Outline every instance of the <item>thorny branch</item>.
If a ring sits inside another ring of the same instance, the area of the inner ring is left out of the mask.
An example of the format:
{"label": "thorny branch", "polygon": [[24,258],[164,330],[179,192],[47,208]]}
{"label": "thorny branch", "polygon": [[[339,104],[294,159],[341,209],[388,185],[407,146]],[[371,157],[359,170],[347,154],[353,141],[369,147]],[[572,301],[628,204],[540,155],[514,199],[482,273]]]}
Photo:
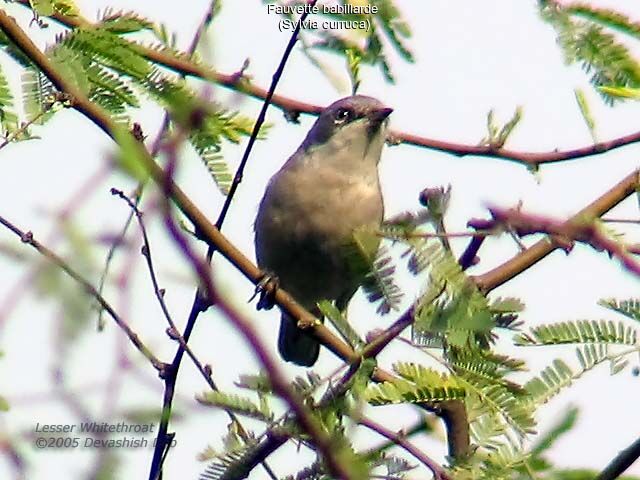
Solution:
{"label": "thorny branch", "polygon": [[[444,141],[404,132],[392,131],[389,135],[389,143],[399,143],[427,148],[460,157],[469,156],[489,157],[516,162],[533,167],[545,164],[562,162],[601,154],[628,145],[640,142],[640,131],[606,141],[570,150],[555,150],[547,152],[526,152],[511,150],[491,145],[473,145]],[[253,84],[244,76],[238,73],[226,74],[218,72],[206,65],[193,61],[189,55],[178,56],[131,42],[139,53],[149,60],[183,75],[197,77],[240,92],[260,100],[267,99],[269,91]],[[270,102],[284,111],[288,118],[296,118],[301,113],[318,115],[325,107],[293,99],[282,95],[274,94]],[[50,17],[70,28],[88,27],[94,24],[81,16],[69,16],[57,14]],[[21,5],[30,8],[30,0],[15,0]]]}
{"label": "thorny branch", "polygon": [[[483,274],[473,277],[480,289],[486,293],[496,288],[532,266],[560,247],[558,243],[545,238],[541,240],[517,255],[502,264]],[[595,219],[606,213],[635,192],[638,185],[638,171],[634,170],[613,187],[566,221],[568,225],[579,223],[584,219]]]}
{"label": "thorny branch", "polygon": [[[278,83],[283,73],[286,64],[295,44],[301,28],[301,23],[293,32],[282,56],[280,63],[273,76],[273,80],[255,123],[247,145],[220,213],[215,225],[216,229],[221,229],[238,187],[242,180],[244,170],[246,166],[251,152],[260,130],[265,120],[267,110]],[[162,467],[161,452],[171,442],[163,442],[162,434],[166,432],[171,405],[172,392],[175,388],[175,380],[180,365],[184,350],[181,345],[177,352],[171,365],[172,375],[167,383],[165,399],[163,403],[163,410],[167,413],[165,422],[161,422],[158,435],[159,442],[154,454],[150,479],[154,479],[154,472],[160,471]],[[203,297],[197,289],[184,333],[190,334],[200,313],[207,309],[213,296]],[[215,251],[215,244],[209,243],[206,260],[210,261]],[[263,463],[264,467],[272,478],[276,476],[267,465]],[[246,441],[246,434],[241,426],[236,422],[239,426],[240,433]],[[203,26],[213,17],[208,16],[204,21]],[[198,35],[202,32],[204,28],[199,28]],[[317,0],[313,0],[310,4],[315,5]],[[304,14],[301,19],[302,21],[308,14]],[[196,45],[195,39],[191,47]]]}
{"label": "thorny branch", "polygon": [[55,264],[83,287],[100,305],[112,318],[116,323],[125,333],[132,343],[159,373],[161,377],[165,374],[166,365],[154,356],[151,350],[145,345],[139,337],[119,315],[90,282],[77,272],[66,262],[60,257],[41,243],[36,240],[31,232],[25,232],[0,215],[0,224],[2,225],[19,237],[22,242],[28,244],[49,260]]}
{"label": "thorny branch", "polygon": [[[217,294],[212,282],[210,269],[207,261],[199,257],[193,250],[176,224],[172,216],[169,200],[172,196],[173,182],[173,172],[172,167],[176,161],[170,161],[165,176],[164,185],[166,197],[165,208],[165,223],[175,242],[187,258],[196,272],[202,286],[204,294],[210,304],[215,304],[225,315],[245,338],[254,353],[265,368],[274,391],[284,400],[295,414],[300,426],[304,429],[320,452],[330,472],[337,478],[347,480],[355,478],[351,473],[350,465],[341,461],[339,449],[333,447],[331,438],[314,416],[310,408],[306,406],[293,389],[281,371],[279,363],[274,359],[260,339],[251,322],[245,318],[229,304]],[[175,152],[169,152],[171,156],[175,159]]]}
{"label": "thorny branch", "polygon": [[366,427],[391,441],[405,450],[430,469],[434,476],[434,480],[451,480],[451,478],[439,465],[407,439],[406,435],[388,429],[382,425],[368,418],[363,417],[358,420],[359,424]]}
{"label": "thorny branch", "polygon": [[[534,165],[571,159],[602,153],[608,150],[640,141],[640,132],[619,139],[572,151],[528,154],[484,147],[462,147],[455,144],[433,141],[405,134],[396,137],[408,143],[437,149],[458,155],[485,155],[511,159]],[[179,188],[171,185],[171,197],[190,220],[202,231],[205,238],[220,248],[221,253],[254,282],[259,278],[259,272],[211,225],[206,220]],[[536,244],[501,266],[475,278],[482,289],[487,292],[525,270],[559,247],[545,240]],[[70,93],[74,100],[74,107],[88,117],[109,134],[113,134],[113,127],[106,116],[64,82],[47,63],[46,57],[42,56],[32,44],[25,49],[24,39],[19,36],[12,38],[35,62],[49,77],[57,87]],[[637,172],[633,172],[612,189],[577,214],[598,216],[612,208],[634,191],[637,184]],[[349,361],[355,361],[353,352],[316,321],[312,333],[333,351]],[[225,85],[225,78],[211,71],[204,71],[200,76],[260,98],[266,97],[259,90],[236,76],[228,79]],[[312,319],[309,313],[302,310],[283,290],[276,292],[276,301],[289,313],[296,317]],[[273,96],[273,103],[288,111],[312,113],[318,113],[322,108]],[[140,156],[156,182],[160,182],[162,173],[145,151]],[[198,74],[196,66],[191,66],[191,72],[182,64],[183,69],[176,68],[175,59],[166,59],[166,66],[188,74]],[[0,24],[4,30],[11,21],[4,13],[0,12]],[[389,374],[378,372],[375,379],[380,380]],[[159,58],[147,57],[162,64]],[[17,0],[24,4],[29,2]]]}
{"label": "thorny branch", "polygon": [[503,209],[494,207],[490,209],[496,225],[501,225],[513,230],[520,237],[532,234],[541,233],[549,235],[551,243],[568,252],[572,249],[575,241],[591,245],[596,251],[606,251],[610,256],[618,259],[626,269],[640,277],[640,263],[629,252],[627,247],[621,243],[611,239],[593,219],[582,218],[572,222],[557,221],[544,216],[523,213],[517,209]]}
{"label": "thorny branch", "polygon": [[[0,26],[11,40],[25,53],[59,90],[69,93],[73,99],[72,106],[110,136],[113,137],[118,128],[101,108],[91,102],[72,84],[56,72],[47,58],[37,48],[29,38],[6,13],[0,11]],[[209,222],[207,218],[177,185],[172,184],[170,190],[173,201],[208,243],[215,245],[219,252],[256,285],[265,275],[251,262]],[[312,315],[302,307],[283,289],[277,289],[274,295],[274,300],[286,313],[310,326],[310,332],[317,340],[342,359],[349,362],[358,362],[358,356],[349,345],[342,341]],[[459,402],[445,403],[439,405],[436,412],[444,421],[449,433],[448,437],[450,454],[454,457],[466,456],[469,446],[469,434],[466,413],[463,405]],[[157,184],[163,185],[166,180],[165,174],[138,141],[130,146],[134,148],[139,160]],[[391,381],[395,376],[379,368],[374,374],[373,379],[378,382]],[[276,446],[268,445],[274,449],[282,444],[283,440]],[[185,330],[184,337],[188,338],[189,331]]]}
{"label": "thorny branch", "polygon": [[632,444],[620,452],[602,471],[594,480],[613,480],[620,477],[640,456],[640,438],[635,440]]}

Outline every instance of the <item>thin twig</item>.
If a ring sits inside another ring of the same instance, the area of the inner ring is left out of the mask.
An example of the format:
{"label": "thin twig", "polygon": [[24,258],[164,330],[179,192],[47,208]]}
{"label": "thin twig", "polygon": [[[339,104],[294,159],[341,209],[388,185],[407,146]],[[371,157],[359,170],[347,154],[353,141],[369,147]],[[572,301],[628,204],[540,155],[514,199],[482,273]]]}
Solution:
{"label": "thin twig", "polygon": [[[487,157],[511,161],[534,167],[545,164],[564,162],[602,154],[622,147],[640,142],[640,130],[624,136],[574,149],[543,152],[526,152],[511,150],[490,145],[473,145],[439,140],[404,132],[392,131],[389,135],[389,142],[393,144],[400,143],[434,150],[460,157],[469,156]],[[236,73],[228,74],[221,73],[206,65],[192,61],[188,56],[179,56],[131,42],[138,52],[149,60],[186,76],[191,76],[210,81],[219,85],[245,94],[260,100],[266,99],[270,91],[251,83],[246,77]],[[301,113],[319,115],[325,107],[301,101],[281,95],[272,95],[271,103],[286,112],[291,119]],[[95,25],[83,17],[54,14],[51,18],[70,28],[85,27]],[[30,0],[14,0],[20,4],[30,9]]]}
{"label": "thin twig", "polygon": [[517,209],[490,208],[491,213],[498,225],[502,224],[510,228],[517,237],[540,233],[548,234],[558,246],[570,251],[575,241],[587,244],[599,251],[606,251],[610,256],[618,259],[626,269],[637,276],[640,276],[640,263],[628,251],[626,246],[610,238],[593,221],[585,222],[567,222],[559,221],[543,216],[523,213]]}
{"label": "thin twig", "polygon": [[[98,287],[98,291],[102,294],[109,272],[111,264],[119,247],[123,244],[127,232],[133,220],[134,212],[130,211],[124,225],[119,233],[111,243],[104,264],[100,277]],[[141,201],[143,188],[142,184],[139,184],[136,188],[133,195],[135,199],[134,203],[137,205]],[[104,322],[102,316],[102,312],[99,312],[98,317],[97,326],[98,332],[104,329]]]}
{"label": "thin twig", "polygon": [[[237,189],[243,178],[244,172],[250,155],[261,128],[265,120],[267,110],[271,103],[277,86],[284,72],[285,66],[298,38],[302,24],[308,15],[308,9],[300,18],[292,35],[285,49],[280,62],[276,70],[273,75],[271,84],[263,102],[262,107],[257,118],[248,142],[237,170],[235,174],[229,191],[215,225],[218,230],[221,230],[229,208]],[[313,0],[308,2],[311,7],[315,6],[317,0]]]}
{"label": "thin twig", "polygon": [[[561,245],[546,238],[537,242],[533,245],[504,263],[481,275],[473,277],[480,289],[486,293],[503,284],[541,260],[561,246]],[[636,192],[636,188],[638,184],[638,171],[634,170],[613,187],[566,221],[569,224],[579,223],[584,218],[596,219],[613,208],[629,196]]]}
{"label": "thin twig", "polygon": [[100,305],[112,318],[128,337],[133,345],[138,349],[158,372],[162,376],[165,370],[165,364],[155,357],[149,348],[141,341],[139,337],[117,313],[91,283],[78,273],[66,262],[56,254],[40,243],[34,238],[32,233],[23,231],[0,215],[0,223],[20,238],[22,242],[31,246],[41,254],[60,268],[83,287]]}
{"label": "thin twig", "polygon": [[[118,128],[101,108],[89,101],[85,95],[73,84],[57,73],[51,63],[38,49],[13,19],[0,10],[0,26],[11,41],[19,47],[59,90],[69,93],[73,99],[73,107],[106,133],[113,138]],[[211,224],[203,213],[177,185],[172,183],[170,191],[172,200],[208,243],[215,245],[217,250],[248,279],[257,284],[263,279],[263,272],[259,269],[218,230]],[[283,311],[304,324],[310,325],[309,333],[332,352],[347,362],[357,361],[358,356],[349,345],[341,340],[298,303],[284,289],[280,288],[274,292],[274,300]],[[463,404],[457,400],[440,404],[436,412],[444,421],[448,432],[449,454],[455,458],[467,456],[469,447],[469,435],[467,417]],[[132,151],[156,183],[163,186],[166,181],[166,175],[141,144],[135,143],[130,145]],[[281,436],[273,434],[268,443],[259,450],[267,455],[279,447],[284,441]],[[374,371],[373,379],[378,382],[390,381],[394,379],[393,375],[381,369]],[[187,341],[191,332],[189,322],[183,334]],[[189,318],[199,313],[193,309]],[[257,461],[264,457],[256,455]]]}
{"label": "thin twig", "polygon": [[[143,214],[136,205],[134,200],[128,197],[121,191],[116,189],[112,189],[112,193],[125,201],[133,211],[138,221],[142,234],[144,246],[143,252],[156,297],[158,301],[169,326],[167,333],[171,339],[176,340],[180,346],[185,351],[209,386],[213,390],[219,390],[215,382],[212,377],[210,367],[205,367],[188,345],[184,338],[180,333],[168,310],[164,297],[164,291],[160,288],[153,263],[150,243],[143,218]],[[230,409],[224,409],[230,419],[240,427],[241,425],[236,415]]]}
{"label": "thin twig", "polygon": [[612,223],[631,224],[640,224],[640,219],[626,219],[606,218],[602,218],[601,221],[607,223]]}
{"label": "thin twig", "polygon": [[211,279],[209,264],[205,259],[201,259],[193,250],[178,227],[173,219],[168,201],[172,194],[171,190],[173,183],[171,166],[174,162],[170,161],[166,173],[165,190],[167,201],[165,205],[165,223],[169,232],[178,246],[195,270],[203,288],[203,292],[209,300],[211,304],[215,304],[245,338],[251,347],[252,351],[258,358],[268,374],[270,383],[275,391],[288,405],[295,414],[300,425],[311,438],[313,442],[321,453],[331,473],[341,480],[347,480],[353,477],[350,472],[350,466],[341,462],[339,456],[333,447],[330,437],[313,415],[312,411],[306,406],[291,387],[289,382],[280,370],[279,363],[272,357],[267,348],[260,339],[251,322],[245,318],[223,299],[218,296]]}
{"label": "thin twig", "polygon": [[602,471],[596,478],[595,480],[613,480],[617,478],[625,472],[640,456],[640,438],[637,438],[630,446],[619,452],[619,453]]}
{"label": "thin twig", "polygon": [[210,372],[206,369],[188,346],[172,318],[164,299],[164,290],[160,288],[152,259],[151,248],[147,232],[142,213],[137,206],[134,200],[128,197],[120,190],[112,188],[111,193],[124,200],[131,209],[138,222],[143,239],[143,246],[142,253],[145,259],[154,291],[156,297],[166,320],[169,325],[167,333],[173,340],[176,340],[187,353],[196,367],[212,389],[217,390],[215,383],[211,377]]}
{"label": "thin twig", "polygon": [[[98,290],[102,293],[110,267],[112,261],[118,248],[122,244],[133,219],[134,212],[131,210],[120,232],[109,248],[101,276]],[[212,1],[193,38],[187,52],[191,55],[195,52],[203,35],[212,21],[215,4],[215,0]],[[169,111],[165,111],[161,125],[150,148],[150,155],[155,158],[159,152],[162,144],[162,141],[169,129],[171,122]],[[135,199],[134,203],[137,207],[141,203],[144,187],[143,183],[139,183],[133,195]],[[98,318],[98,329],[102,330],[102,319],[100,314]],[[185,78],[184,73],[180,77]]]}
{"label": "thin twig", "polygon": [[433,474],[435,480],[451,480],[451,477],[444,471],[440,465],[415,446],[414,444],[408,441],[406,435],[391,431],[382,425],[366,417],[361,417],[358,421],[359,424],[377,433],[391,441],[405,450],[428,468]]}
{"label": "thin twig", "polygon": [[[309,13],[303,14],[297,27],[292,34],[281,59],[280,63],[273,76],[272,83],[255,123],[247,145],[222,208],[215,225],[217,230],[221,229],[236,191],[241,181],[251,152],[265,119],[267,110],[278,83],[284,71],[285,66],[296,42],[303,21]],[[194,326],[200,312],[205,311],[209,305],[206,301],[206,297],[202,297],[197,289],[185,330],[185,345]],[[160,453],[168,443],[161,441],[161,434],[166,433],[167,427],[162,421],[158,432],[158,438],[153,458],[150,479],[154,478],[154,472],[161,470]],[[174,385],[168,386],[171,382],[175,383],[184,351],[180,346],[171,365],[171,374],[167,379],[166,391],[174,392]],[[210,243],[207,252],[207,258],[209,262],[215,251],[215,245]],[[266,463],[264,467],[272,478],[276,478]],[[172,395],[165,395],[164,402],[171,402]],[[169,421],[169,417],[164,415],[163,420]],[[163,412],[167,404],[163,403]],[[311,3],[315,6],[316,0]],[[245,431],[240,427],[241,432]]]}

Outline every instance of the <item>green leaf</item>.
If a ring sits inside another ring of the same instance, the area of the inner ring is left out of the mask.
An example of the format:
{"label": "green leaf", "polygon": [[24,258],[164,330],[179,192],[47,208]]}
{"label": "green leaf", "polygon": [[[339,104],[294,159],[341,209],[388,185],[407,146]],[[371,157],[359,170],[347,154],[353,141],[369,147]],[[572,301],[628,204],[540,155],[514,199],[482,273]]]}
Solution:
{"label": "green leaf", "polygon": [[52,108],[56,92],[55,88],[47,78],[37,70],[33,68],[28,68],[22,73],[23,107],[28,121],[37,124],[42,125],[52,117],[54,112]]}
{"label": "green leaf", "polygon": [[[578,320],[538,326],[531,328],[530,333],[518,334],[514,339],[515,344],[521,346],[528,346],[551,345],[574,343],[607,343],[627,345],[637,345],[637,331],[621,322],[608,321],[604,320],[597,321],[593,320]],[[615,309],[611,304],[600,303],[624,314],[624,308]]]}
{"label": "green leaf", "polygon": [[349,246],[350,250],[348,257],[351,270],[364,276],[362,287],[366,294],[369,301],[373,303],[380,301],[376,311],[380,314],[386,314],[392,310],[397,310],[402,297],[402,292],[395,282],[394,278],[395,270],[392,260],[385,248],[380,248],[380,238],[376,232],[369,227],[357,228],[353,233],[352,242]]}
{"label": "green leaf", "polygon": [[535,420],[533,416],[534,410],[533,406],[528,402],[524,400],[522,394],[513,392],[509,389],[499,384],[490,384],[486,385],[475,385],[473,389],[467,388],[469,395],[469,399],[473,401],[472,405],[477,414],[485,414],[490,413],[500,415],[504,420],[521,438],[528,434],[535,433]]}
{"label": "green leaf", "polygon": [[34,12],[41,16],[50,16],[57,14],[68,16],[76,16],[79,12],[78,8],[72,0],[29,0],[30,5]]}
{"label": "green leaf", "polygon": [[224,393],[220,391],[207,391],[196,397],[197,401],[202,404],[221,408],[232,411],[237,414],[246,416],[267,422],[271,422],[274,416],[267,403],[262,402],[259,406],[248,398],[233,394]]}
{"label": "green leaf", "polygon": [[[592,115],[588,102],[584,93],[581,89],[574,89],[574,94],[581,113],[582,117],[586,124],[589,130],[591,136],[594,143],[597,143],[597,137],[595,127],[595,121]],[[598,89],[602,92],[602,86]]]}
{"label": "green leaf", "polygon": [[55,67],[57,72],[76,87],[87,96],[91,87],[83,62],[83,56],[70,48],[64,44],[59,44],[46,52]]}
{"label": "green leaf", "polygon": [[411,34],[410,28],[407,22],[402,19],[399,9],[394,4],[393,0],[372,0],[371,3],[379,8],[376,19],[379,20],[383,30],[387,37],[398,54],[407,62],[414,63],[414,58],[412,52],[405,46],[401,38],[409,38]]}
{"label": "green leaf", "polygon": [[106,30],[116,34],[125,34],[137,32],[144,30],[152,31],[154,29],[154,25],[152,21],[145,18],[134,12],[114,11],[108,7],[105,11],[100,20],[100,26]]}
{"label": "green leaf", "polygon": [[257,442],[242,445],[242,447],[228,452],[221,453],[216,460],[210,463],[200,477],[201,480],[226,480],[247,478],[251,470],[249,466],[250,461],[255,454],[258,448]]}
{"label": "green leaf", "polygon": [[327,318],[345,340],[350,344],[352,348],[357,349],[362,348],[366,343],[361,339],[356,331],[351,326],[346,318],[335,305],[331,302],[324,300],[317,304],[323,316]]}
{"label": "green leaf", "polygon": [[[234,143],[239,143],[242,137],[251,135],[253,128],[254,120],[237,112],[230,111],[217,104],[210,104],[203,108],[201,100],[181,81],[176,82],[159,74],[154,76],[144,85],[149,94],[168,108],[177,123],[191,122],[194,111],[203,116],[197,125],[186,124],[190,130],[189,141],[196,151],[222,194],[227,195],[232,184],[233,174],[222,154],[223,141]],[[263,125],[257,139],[264,139],[269,125]]]}
{"label": "green leaf", "polygon": [[456,384],[454,380],[445,374],[428,367],[425,367],[419,364],[406,362],[398,362],[393,365],[393,369],[401,378],[421,386],[439,386],[437,385],[444,386],[446,385],[455,386]]}
{"label": "green leaf", "polygon": [[122,170],[140,182],[145,182],[148,178],[148,173],[143,158],[144,152],[140,143],[124,126],[119,125],[115,125],[114,132],[114,138],[119,147],[116,157],[117,164]]}
{"label": "green leaf", "polygon": [[482,350],[463,350],[454,356],[450,350],[449,355],[449,364],[454,372],[466,381],[479,387],[497,384],[502,386],[515,394],[522,394],[523,390],[522,386],[505,378],[507,374],[517,371],[522,371],[526,369],[523,361],[492,353]]}
{"label": "green leaf", "polygon": [[493,109],[489,111],[487,117],[487,136],[479,144],[484,145],[497,149],[504,147],[505,144],[511,134],[522,118],[523,110],[521,106],[518,106],[514,112],[512,118],[501,127],[495,122],[495,117]]}
{"label": "green leaf", "polygon": [[638,299],[616,300],[618,299],[602,299],[597,303],[600,305],[623,315],[633,320],[640,321],[640,300]]}
{"label": "green leaf", "polygon": [[465,389],[452,377],[418,365],[407,363],[397,363],[394,367],[398,373],[404,377],[393,381],[372,385],[365,391],[365,398],[373,405],[381,405],[393,403],[411,403],[434,402],[464,398],[466,394]]}
{"label": "green leaf", "polygon": [[75,16],[79,15],[79,10],[74,1],[72,0],[54,0],[53,2],[54,6],[54,10],[56,14],[68,16]]}
{"label": "green leaf", "polygon": [[346,57],[348,70],[351,81],[352,89],[352,95],[355,95],[357,92],[361,82],[360,77],[360,66],[362,59],[360,52],[355,48],[351,48],[346,51]]}
{"label": "green leaf", "polygon": [[640,23],[634,22],[627,16],[613,10],[596,8],[586,4],[579,4],[570,4],[565,7],[565,11],[569,14],[576,16],[581,17],[609,28],[617,30],[634,37],[640,40]]}
{"label": "green leaf", "polygon": [[11,92],[7,78],[5,76],[0,65],[0,121],[1,133],[6,137],[18,130],[18,117],[15,111],[14,98]]}
{"label": "green leaf", "polygon": [[33,10],[39,15],[44,16],[49,16],[53,15],[55,11],[54,9],[54,5],[52,0],[29,0],[30,5]]}
{"label": "green leaf", "polygon": [[563,413],[562,417],[552,426],[550,430],[538,437],[531,449],[530,452],[533,457],[539,456],[543,453],[549,451],[552,446],[564,435],[574,427],[578,417],[579,409],[576,407],[572,407]]}
{"label": "green leaf", "polygon": [[273,390],[269,379],[266,373],[263,372],[259,374],[246,374],[240,375],[238,382],[235,382],[235,385],[240,388],[251,390],[261,393],[267,394],[272,393]]}
{"label": "green leaf", "polygon": [[10,409],[10,405],[7,399],[4,397],[0,395],[0,411],[7,411]]}
{"label": "green leaf", "polygon": [[492,300],[488,308],[494,313],[517,313],[521,312],[525,309],[525,305],[520,299],[513,297],[499,297]]}
{"label": "green leaf", "polygon": [[291,385],[301,396],[310,396],[323,382],[322,378],[316,373],[311,370],[306,372],[306,376],[299,376],[295,377]]}
{"label": "green leaf", "polygon": [[0,30],[0,46],[4,52],[8,54],[14,61],[24,68],[34,68],[30,58],[19,48],[15,46],[2,30]]}
{"label": "green leaf", "polygon": [[61,37],[59,43],[66,46],[80,55],[88,58],[95,62],[140,81],[150,76],[154,72],[151,64],[132,43],[105,29],[97,27],[84,27],[73,30]]}
{"label": "green leaf", "polygon": [[537,403],[545,403],[560,392],[564,388],[572,384],[574,373],[565,362],[559,359],[555,359],[550,366],[547,367],[540,373],[539,377],[535,377],[525,384],[524,389],[531,394],[533,400]]}
{"label": "green leaf", "polygon": [[556,2],[540,2],[542,17],[556,29],[558,36],[558,43],[562,49],[568,64],[580,62],[585,72],[591,74],[590,81],[602,96],[606,102],[612,104],[616,97],[608,95],[606,91],[598,88],[603,86],[614,87],[626,87],[635,88],[640,87],[640,66],[628,48],[623,44],[619,42],[615,35],[606,31],[602,25],[597,24],[590,20],[594,20],[605,24],[609,27],[616,27],[612,16],[606,21],[603,15],[595,14],[588,15],[583,11],[580,16],[589,17],[589,20],[574,20],[573,15],[578,12],[560,5]]}
{"label": "green leaf", "polygon": [[496,412],[488,412],[474,417],[469,425],[471,435],[477,445],[488,450],[494,450],[500,447],[503,443],[501,438],[507,433],[507,428],[503,421],[501,416]]}
{"label": "green leaf", "polygon": [[137,97],[128,84],[122,78],[110,72],[103,67],[97,64],[92,64],[86,67],[85,72],[90,83],[89,99],[99,105],[112,115],[120,115],[125,113],[127,107],[139,107],[140,103]]}
{"label": "green leaf", "polygon": [[609,96],[614,97],[625,99],[640,99],[640,88],[624,87],[620,87],[604,85],[597,88],[602,93]]}

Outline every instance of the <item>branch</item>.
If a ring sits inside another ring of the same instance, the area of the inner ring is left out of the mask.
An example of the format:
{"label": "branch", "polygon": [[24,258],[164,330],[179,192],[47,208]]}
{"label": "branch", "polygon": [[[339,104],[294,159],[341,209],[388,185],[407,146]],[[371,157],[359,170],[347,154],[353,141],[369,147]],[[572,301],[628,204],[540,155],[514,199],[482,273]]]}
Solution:
{"label": "branch", "polygon": [[[184,349],[187,354],[212,390],[219,390],[211,375],[210,368],[204,366],[190,348],[179,331],[168,310],[164,297],[164,289],[160,289],[152,259],[151,247],[146,228],[143,218],[143,214],[136,205],[135,201],[125,195],[122,191],[112,188],[111,193],[125,201],[136,217],[143,237],[143,243],[142,254],[145,258],[155,295],[167,322],[169,326],[167,333],[170,338],[177,341],[182,349]],[[232,411],[225,409],[225,411],[233,422],[235,422],[241,429],[241,425],[236,416]]]}
{"label": "branch", "polygon": [[175,242],[194,268],[201,283],[205,294],[211,304],[215,304],[245,338],[260,361],[268,374],[270,383],[274,390],[288,405],[295,414],[300,425],[310,437],[320,452],[330,472],[339,479],[344,480],[354,478],[349,465],[341,461],[340,452],[333,448],[331,437],[314,416],[312,410],[308,408],[291,387],[290,383],[281,371],[279,364],[268,352],[267,348],[260,339],[252,323],[219,296],[212,282],[210,269],[207,261],[198,257],[184,237],[184,235],[176,225],[172,217],[168,200],[171,196],[171,189],[173,184],[171,166],[171,162],[167,171],[165,185],[166,190],[165,223]]}
{"label": "branch", "polygon": [[[107,134],[113,138],[118,127],[102,109],[88,100],[82,92],[56,72],[51,63],[38,49],[12,18],[0,9],[0,27],[14,44],[18,46],[50,80],[56,88],[70,94],[73,99],[72,107],[84,115]],[[170,198],[185,216],[196,228],[200,235],[248,279],[257,285],[265,275],[211,223],[203,213],[175,183],[171,182],[168,188]],[[296,302],[284,289],[279,288],[274,291],[274,300],[285,313],[298,320],[299,324],[309,325],[309,331],[312,336],[336,355],[349,363],[358,362],[358,356],[351,347],[336,336],[313,315]],[[440,404],[435,411],[445,422],[449,429],[454,423],[456,427],[449,430],[449,454],[455,458],[467,455],[469,448],[469,436],[466,412],[460,401]],[[166,179],[165,173],[155,162],[143,145],[136,141],[129,145],[153,180],[160,186],[164,186]],[[378,382],[392,381],[395,377],[382,369],[376,369],[373,379]],[[184,336],[187,340],[190,332],[185,328]]]}
{"label": "branch", "polygon": [[133,345],[134,345],[159,373],[162,378],[166,369],[166,365],[158,359],[155,356],[147,346],[141,341],[139,337],[117,313],[92,284],[81,275],[71,268],[72,267],[60,257],[35,239],[32,232],[25,232],[0,215],[0,223],[20,238],[21,241],[31,246],[42,255],[60,268],[83,287],[100,305],[112,318],[116,323],[125,333]]}
{"label": "branch", "polygon": [[362,352],[362,356],[365,358],[374,358],[394,339],[407,327],[413,323],[414,319],[414,308],[412,306],[399,317],[396,321],[380,334],[376,336],[368,342]]}
{"label": "branch", "polygon": [[[501,265],[483,274],[473,277],[480,289],[486,293],[496,288],[532,266],[562,245],[547,238],[541,240]],[[638,170],[634,170],[613,187],[570,218],[565,223],[569,225],[578,223],[585,219],[593,219],[599,217],[613,208],[636,191],[638,183]]]}
{"label": "branch", "polygon": [[358,420],[359,424],[364,426],[386,438],[402,448],[408,452],[427,467],[434,474],[434,480],[451,480],[451,478],[443,469],[440,465],[439,465],[413,444],[407,440],[406,435],[389,430],[382,425],[368,418],[363,417]]}
{"label": "branch", "polygon": [[[309,13],[304,13],[292,34],[273,77],[272,83],[263,103],[261,110],[257,118],[239,166],[234,176],[233,181],[215,225],[217,231],[221,229],[238,187],[242,180],[244,171],[254,144],[265,120],[267,110],[278,83],[284,71],[285,66],[296,42],[303,21]],[[197,288],[194,298],[190,314],[187,321],[185,332],[191,332],[200,313],[206,310],[210,304],[199,293]],[[150,477],[154,479],[154,472],[159,472],[162,467],[162,451],[171,443],[163,440],[156,444]],[[166,388],[173,393],[175,387],[175,383],[182,358],[186,346],[186,342],[177,351],[171,366],[172,375],[168,378],[173,384]],[[204,20],[191,46],[193,50],[197,44],[197,39],[201,34],[212,18],[209,14]],[[167,415],[166,422],[161,422],[158,435],[159,440],[162,433],[166,433],[169,419]],[[208,243],[207,259],[209,263],[215,251],[215,244]],[[170,412],[172,396],[166,396],[162,408]],[[236,420],[241,437],[246,441],[247,435],[240,423]],[[263,460],[263,466],[273,480],[277,477]],[[316,0],[310,3],[315,6]]]}
{"label": "branch", "polygon": [[490,208],[491,213],[498,225],[503,225],[514,230],[519,237],[539,233],[550,235],[553,243],[569,252],[572,248],[575,241],[581,242],[589,245],[598,251],[606,251],[610,256],[618,259],[626,269],[637,276],[640,276],[640,264],[629,252],[626,246],[613,240],[608,236],[593,222],[583,218],[581,222],[564,222],[537,215],[526,214],[516,209],[510,209]]}
{"label": "branch", "polygon": [[[399,143],[427,148],[460,157],[469,156],[488,157],[512,161],[533,167],[545,164],[562,162],[597,155],[628,145],[640,142],[640,131],[607,141],[578,148],[561,151],[555,150],[548,152],[526,152],[511,150],[490,145],[470,145],[433,139],[405,132],[393,131],[389,133],[389,143]],[[269,91],[253,84],[240,74],[236,73],[228,74],[220,73],[205,65],[195,63],[188,56],[180,57],[132,42],[139,53],[149,60],[183,75],[196,77],[245,94],[262,101],[268,97]],[[288,118],[295,118],[301,113],[319,115],[325,107],[293,99],[282,95],[274,94],[270,102],[284,111]],[[69,28],[89,27],[97,25],[80,16],[69,16],[57,14],[50,17]],[[30,0],[14,0],[20,4],[30,9]]]}
{"label": "branch", "polygon": [[640,456],[640,438],[633,442],[630,446],[619,452],[619,453],[602,471],[596,478],[595,480],[613,480],[617,478],[629,468]]}

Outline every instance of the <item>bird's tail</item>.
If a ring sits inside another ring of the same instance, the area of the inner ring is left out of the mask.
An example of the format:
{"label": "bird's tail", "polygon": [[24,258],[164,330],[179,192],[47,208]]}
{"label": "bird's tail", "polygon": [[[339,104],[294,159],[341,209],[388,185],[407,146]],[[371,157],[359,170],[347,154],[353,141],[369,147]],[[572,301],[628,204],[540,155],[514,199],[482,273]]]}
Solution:
{"label": "bird's tail", "polygon": [[297,327],[296,320],[283,313],[281,318],[281,322],[278,341],[278,348],[283,359],[301,366],[311,367],[316,361],[319,355],[320,344],[308,333]]}

